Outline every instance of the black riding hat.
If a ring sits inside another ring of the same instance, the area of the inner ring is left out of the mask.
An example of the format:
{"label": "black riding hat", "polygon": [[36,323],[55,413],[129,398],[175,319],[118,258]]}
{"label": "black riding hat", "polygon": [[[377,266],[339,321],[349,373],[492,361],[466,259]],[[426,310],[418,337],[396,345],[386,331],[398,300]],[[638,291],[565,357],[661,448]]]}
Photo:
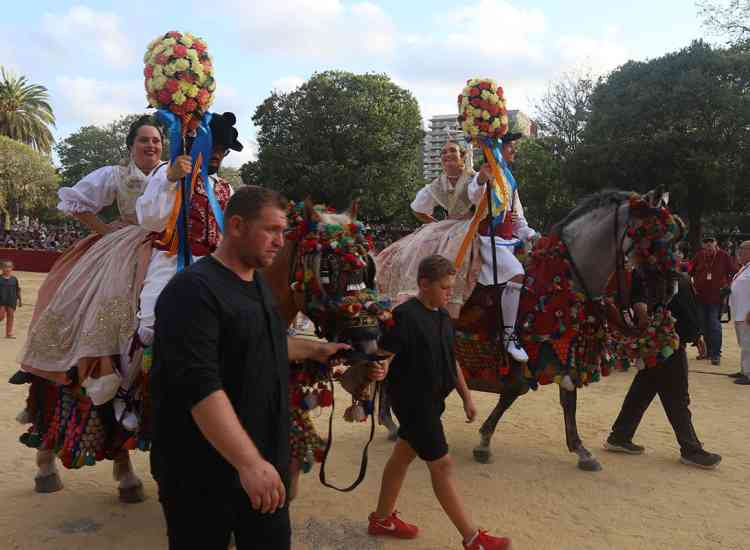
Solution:
{"label": "black riding hat", "polygon": [[234,127],[237,121],[236,116],[230,112],[226,112],[222,114],[214,113],[210,122],[210,127],[214,143],[222,145],[229,149],[242,152],[243,146],[238,140],[238,132]]}
{"label": "black riding hat", "polygon": [[502,135],[501,141],[503,144],[518,140],[522,138],[524,134],[520,133],[506,133],[503,137]]}

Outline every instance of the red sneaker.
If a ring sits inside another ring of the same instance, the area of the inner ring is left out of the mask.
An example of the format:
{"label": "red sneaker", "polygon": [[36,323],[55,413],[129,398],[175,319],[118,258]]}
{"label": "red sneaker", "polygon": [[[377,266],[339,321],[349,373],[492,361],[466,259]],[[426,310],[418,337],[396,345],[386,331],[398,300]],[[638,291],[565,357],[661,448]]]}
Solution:
{"label": "red sneaker", "polygon": [[466,550],[507,550],[511,548],[511,541],[509,538],[501,537],[495,537],[480,529],[471,544],[462,543]]}
{"label": "red sneaker", "polygon": [[375,518],[374,514],[370,514],[369,519],[368,534],[375,536],[389,536],[401,539],[413,539],[417,537],[419,531],[417,526],[405,522],[398,517],[398,512],[394,511],[390,516],[384,519]]}

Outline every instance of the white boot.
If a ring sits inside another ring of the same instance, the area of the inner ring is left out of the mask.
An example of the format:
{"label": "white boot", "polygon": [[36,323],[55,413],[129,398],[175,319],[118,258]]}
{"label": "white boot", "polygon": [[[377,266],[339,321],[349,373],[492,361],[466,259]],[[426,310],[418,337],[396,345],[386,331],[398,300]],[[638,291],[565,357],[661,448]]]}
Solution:
{"label": "white boot", "polygon": [[507,351],[513,358],[517,362],[524,363],[528,362],[529,358],[526,352],[518,343],[515,333],[515,328],[520,300],[520,296],[523,285],[512,281],[508,281],[501,297],[501,303],[504,327],[503,341]]}
{"label": "white boot", "polygon": [[125,429],[131,432],[135,432],[139,425],[137,415],[133,412],[127,409],[127,405],[124,399],[120,397],[115,397],[113,400],[113,406],[115,418]]}

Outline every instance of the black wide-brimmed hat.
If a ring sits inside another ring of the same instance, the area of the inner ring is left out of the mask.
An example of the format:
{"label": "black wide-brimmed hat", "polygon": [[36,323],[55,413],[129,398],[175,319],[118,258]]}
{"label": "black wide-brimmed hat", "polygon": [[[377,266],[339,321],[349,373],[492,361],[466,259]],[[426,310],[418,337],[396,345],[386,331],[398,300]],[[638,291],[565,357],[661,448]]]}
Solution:
{"label": "black wide-brimmed hat", "polygon": [[230,112],[226,112],[222,114],[214,113],[210,122],[210,127],[214,143],[222,145],[229,149],[242,152],[243,146],[238,140],[238,132],[234,127],[237,121],[236,116]]}
{"label": "black wide-brimmed hat", "polygon": [[503,144],[518,140],[522,138],[524,134],[520,133],[512,133],[508,132],[500,139]]}

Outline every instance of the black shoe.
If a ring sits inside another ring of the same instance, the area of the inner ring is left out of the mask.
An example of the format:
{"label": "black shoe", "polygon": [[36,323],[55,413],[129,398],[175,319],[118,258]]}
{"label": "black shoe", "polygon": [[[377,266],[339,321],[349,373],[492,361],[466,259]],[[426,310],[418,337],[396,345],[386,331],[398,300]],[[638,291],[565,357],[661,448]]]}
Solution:
{"label": "black shoe", "polygon": [[631,441],[618,441],[611,439],[607,439],[604,444],[603,447],[606,451],[623,453],[633,455],[642,455],[645,451],[645,447],[640,445],[635,444]]}
{"label": "black shoe", "polygon": [[736,372],[738,373],[729,374],[728,377],[736,379],[745,377],[744,373],[742,372]]}
{"label": "black shoe", "polygon": [[684,464],[706,469],[712,469],[716,468],[723,458],[719,454],[711,453],[701,449],[702,450],[681,456],[680,461]]}
{"label": "black shoe", "polygon": [[734,380],[734,384],[741,385],[750,385],[750,378],[746,376],[742,375],[744,376],[738,378]]}
{"label": "black shoe", "polygon": [[32,375],[24,371],[20,370],[15,373],[11,377],[8,381],[10,384],[17,385],[21,385],[31,383],[32,379]]}
{"label": "black shoe", "polygon": [[713,357],[710,359],[711,365],[715,366],[719,366],[720,364],[720,357]]}

